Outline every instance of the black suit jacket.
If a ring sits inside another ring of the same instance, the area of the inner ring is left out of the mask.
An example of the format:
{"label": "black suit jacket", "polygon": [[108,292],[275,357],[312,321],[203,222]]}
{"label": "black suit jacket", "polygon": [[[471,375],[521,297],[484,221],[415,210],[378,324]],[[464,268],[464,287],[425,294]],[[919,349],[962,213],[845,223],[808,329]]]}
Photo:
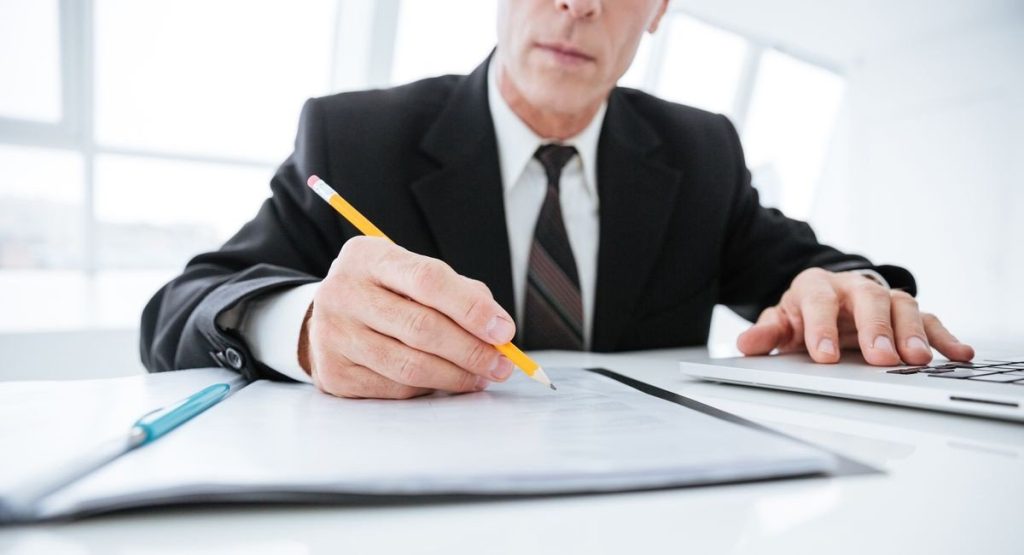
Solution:
{"label": "black suit jacket", "polygon": [[[345,93],[307,101],[302,113],[294,151],[271,179],[272,194],[255,217],[219,250],[194,257],[181,275],[162,288],[145,307],[141,324],[141,358],[150,372],[217,364],[234,368],[249,378],[281,376],[254,359],[241,337],[214,324],[218,314],[250,298],[276,290],[322,279],[345,241],[358,232],[305,185],[308,175],[318,174],[404,248],[444,260],[458,272],[487,283],[499,304],[515,316],[511,269],[495,134],[488,104],[485,62],[468,76],[444,76],[386,90]],[[875,268],[895,286],[914,292],[914,280],[907,271],[891,266],[874,267],[864,257],[848,255],[818,243],[808,225],[761,206],[747,170],[737,133],[726,117],[665,101],[636,90],[617,88],[611,92],[598,147],[599,245],[592,349],[603,352],[706,344],[714,304],[726,304],[748,319],[777,302],[797,273],[812,266],[835,270]]]}

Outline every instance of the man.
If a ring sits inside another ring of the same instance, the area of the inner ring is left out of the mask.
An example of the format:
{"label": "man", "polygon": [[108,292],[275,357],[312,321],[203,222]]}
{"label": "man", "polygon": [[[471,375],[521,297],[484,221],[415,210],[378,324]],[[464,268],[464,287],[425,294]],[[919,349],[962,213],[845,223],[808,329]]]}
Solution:
{"label": "man", "polygon": [[[870,364],[926,363],[933,347],[954,360],[970,360],[974,350],[958,342],[934,316],[918,312],[913,276],[901,268],[877,265],[818,243],[808,226],[759,205],[735,130],[726,118],[614,86],[634,58],[642,33],[656,31],[669,0],[503,0],[499,6],[497,48],[490,58],[469,76],[430,79],[388,90],[347,93],[306,102],[294,152],[271,181],[273,194],[255,217],[218,251],[198,256],[146,306],[142,320],[142,358],[152,372],[220,363],[247,376],[307,380],[328,393],[345,397],[408,398],[435,391],[474,392],[510,377],[514,367],[491,346],[513,340],[528,349],[553,348],[610,351],[706,344],[713,305],[724,304],[757,323],[738,338],[738,347],[748,355],[806,348],[816,362],[836,362],[841,348],[858,346]],[[397,242],[362,237],[304,185],[312,173],[321,176]]]}

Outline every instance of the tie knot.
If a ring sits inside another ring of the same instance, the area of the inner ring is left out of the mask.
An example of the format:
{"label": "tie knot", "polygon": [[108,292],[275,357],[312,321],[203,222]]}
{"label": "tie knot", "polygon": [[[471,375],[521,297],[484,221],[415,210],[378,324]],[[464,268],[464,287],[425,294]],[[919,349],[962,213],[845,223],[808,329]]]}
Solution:
{"label": "tie knot", "polygon": [[568,162],[577,152],[575,147],[555,144],[547,144],[539,147],[535,153],[534,157],[538,159],[544,167],[548,177],[549,185],[557,187],[562,170]]}

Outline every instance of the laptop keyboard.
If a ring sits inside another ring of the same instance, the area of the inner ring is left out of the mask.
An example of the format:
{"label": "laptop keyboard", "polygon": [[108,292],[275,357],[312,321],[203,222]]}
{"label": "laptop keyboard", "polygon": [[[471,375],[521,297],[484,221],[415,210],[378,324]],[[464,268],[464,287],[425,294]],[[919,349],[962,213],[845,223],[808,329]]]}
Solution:
{"label": "laptop keyboard", "polygon": [[1010,384],[1024,386],[1024,361],[1005,361],[987,360],[978,362],[946,362],[928,366],[902,367],[890,370],[886,373],[901,375],[923,374],[935,378],[960,379],[992,383]]}

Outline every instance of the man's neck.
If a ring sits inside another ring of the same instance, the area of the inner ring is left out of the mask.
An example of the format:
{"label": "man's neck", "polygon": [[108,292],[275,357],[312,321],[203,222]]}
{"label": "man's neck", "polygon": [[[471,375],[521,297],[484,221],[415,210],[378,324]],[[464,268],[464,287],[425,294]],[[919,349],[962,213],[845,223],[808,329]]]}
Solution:
{"label": "man's neck", "polygon": [[507,74],[503,64],[499,64],[499,72],[497,78],[498,89],[501,95],[512,111],[532,130],[539,136],[546,139],[566,140],[577,135],[585,129],[598,112],[602,104],[601,99],[575,113],[565,113],[542,109],[530,104],[517,88]]}

